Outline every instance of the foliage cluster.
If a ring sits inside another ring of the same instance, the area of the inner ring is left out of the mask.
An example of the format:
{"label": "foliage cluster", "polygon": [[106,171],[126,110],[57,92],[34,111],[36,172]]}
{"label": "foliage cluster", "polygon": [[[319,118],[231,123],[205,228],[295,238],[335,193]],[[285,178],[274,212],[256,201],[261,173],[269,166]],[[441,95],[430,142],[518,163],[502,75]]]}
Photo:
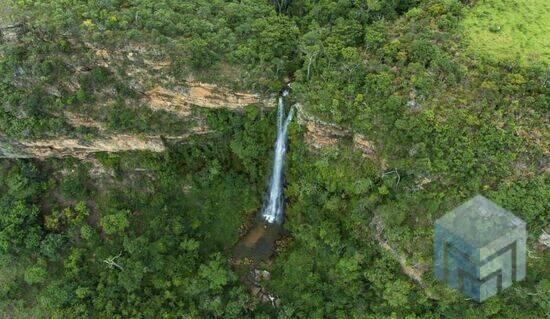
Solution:
{"label": "foliage cluster", "polygon": [[[11,313],[14,317],[65,318],[114,317],[174,318],[182,316],[240,318],[253,311],[263,312],[262,306],[252,298],[233,272],[228,261],[233,247],[240,235],[239,229],[259,205],[268,163],[264,161],[269,151],[273,133],[268,130],[274,114],[267,116],[250,107],[245,117],[224,111],[210,113],[211,125],[225,126],[224,133],[212,139],[203,137],[180,144],[169,145],[169,151],[163,154],[134,153],[130,154],[101,154],[97,159],[114,175],[110,179],[98,181],[88,175],[89,165],[75,160],[52,160],[42,163],[3,161],[1,191],[0,247],[3,255],[0,277],[2,281],[1,309],[4,314]],[[51,174],[60,170],[64,171],[63,175]]]}
{"label": "foliage cluster", "polygon": [[[537,237],[547,228],[550,192],[547,169],[548,69],[541,65],[480,59],[466,52],[461,26],[467,6],[458,0],[341,1],[292,0],[281,15],[266,1],[147,1],[20,1],[16,5],[30,17],[19,43],[3,43],[0,58],[0,129],[12,137],[35,137],[52,133],[75,134],[57,114],[67,107],[107,123],[112,131],[174,133],[189,124],[130,105],[138,99],[123,75],[131,66],[109,69],[97,65],[90,45],[115,51],[138,42],[159,50],[173,61],[172,76],[183,82],[190,73],[220,81],[232,77],[234,84],[261,90],[278,88],[281,78],[291,74],[293,95],[309,113],[369,137],[386,166],[381,169],[345,143],[319,152],[311,152],[298,125],[291,126],[287,174],[287,237],[280,243],[272,264],[261,265],[272,270],[272,280],[265,284],[284,301],[279,310],[257,303],[230,268],[231,249],[243,228],[260,207],[274,134],[274,115],[249,106],[241,114],[218,110],[197,111],[216,134],[169,146],[166,153],[99,154],[97,158],[111,177],[98,180],[88,175],[90,165],[74,160],[4,162],[0,174],[0,248],[3,253],[0,263],[0,299],[3,312],[15,317],[106,318],[248,317],[311,318],[541,318],[548,313],[548,253],[537,248]],[[527,279],[479,306],[436,283],[428,270],[422,276],[425,288],[405,276],[391,254],[378,246],[373,219],[385,225],[382,235],[396,252],[421,270],[431,263],[432,227],[435,219],[478,192],[482,193],[524,219],[528,225],[530,254]],[[110,99],[116,102],[108,115],[97,106]],[[238,74],[226,75],[228,67]]]}

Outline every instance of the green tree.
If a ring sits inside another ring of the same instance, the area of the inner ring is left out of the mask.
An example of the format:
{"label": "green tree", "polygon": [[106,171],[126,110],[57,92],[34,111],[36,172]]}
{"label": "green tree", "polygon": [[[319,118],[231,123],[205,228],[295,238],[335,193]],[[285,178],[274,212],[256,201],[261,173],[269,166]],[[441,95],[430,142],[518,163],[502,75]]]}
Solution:
{"label": "green tree", "polygon": [[25,270],[24,276],[25,282],[26,282],[31,285],[34,284],[40,284],[45,282],[47,278],[47,271],[45,267],[45,263],[41,262],[39,262],[34,265],[29,267]]}
{"label": "green tree", "polygon": [[102,228],[106,234],[110,235],[119,234],[125,231],[129,226],[129,222],[128,218],[129,214],[129,211],[122,210],[124,211],[116,211],[110,214],[101,217],[100,223]]}

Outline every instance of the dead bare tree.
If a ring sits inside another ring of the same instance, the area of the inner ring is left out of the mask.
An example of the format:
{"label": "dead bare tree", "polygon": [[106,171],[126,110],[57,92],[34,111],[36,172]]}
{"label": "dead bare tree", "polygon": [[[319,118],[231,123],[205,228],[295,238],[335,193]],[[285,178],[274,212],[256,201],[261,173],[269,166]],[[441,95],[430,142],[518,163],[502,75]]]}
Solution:
{"label": "dead bare tree", "polygon": [[277,11],[278,13],[282,13],[287,8],[290,3],[290,0],[271,0],[272,3],[277,7]]}
{"label": "dead bare tree", "polygon": [[386,176],[386,175],[395,174],[396,174],[397,181],[396,182],[396,186],[398,186],[401,178],[400,174],[398,173],[397,169],[395,169],[390,171],[382,173],[382,178]]}
{"label": "dead bare tree", "polygon": [[112,256],[107,258],[102,261],[107,264],[107,266],[111,269],[118,268],[119,270],[123,270],[123,267],[115,261],[115,260],[121,256],[121,253],[120,253],[116,256]]}

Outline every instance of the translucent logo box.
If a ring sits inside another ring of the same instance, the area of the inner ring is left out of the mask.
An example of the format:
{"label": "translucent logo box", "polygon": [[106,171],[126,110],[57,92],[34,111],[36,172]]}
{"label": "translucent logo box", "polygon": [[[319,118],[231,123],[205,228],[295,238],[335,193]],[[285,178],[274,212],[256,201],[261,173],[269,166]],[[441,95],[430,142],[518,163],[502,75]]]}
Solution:
{"label": "translucent logo box", "polygon": [[480,303],[516,282],[525,278],[526,266],[526,226],[524,222],[513,214],[484,197],[478,195],[454,209],[435,222],[434,269],[436,277],[451,287],[459,290]]}

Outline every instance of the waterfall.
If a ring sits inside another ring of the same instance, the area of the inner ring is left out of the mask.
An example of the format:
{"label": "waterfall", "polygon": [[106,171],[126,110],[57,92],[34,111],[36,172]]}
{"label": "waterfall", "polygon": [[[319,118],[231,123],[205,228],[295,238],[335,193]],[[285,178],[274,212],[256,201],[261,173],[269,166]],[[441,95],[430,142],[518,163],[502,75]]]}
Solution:
{"label": "waterfall", "polygon": [[281,224],[283,221],[283,187],[284,179],[283,172],[287,138],[287,129],[290,122],[292,120],[294,109],[291,108],[285,120],[284,117],[284,97],[288,95],[288,90],[284,90],[278,100],[277,121],[277,136],[274,151],[274,157],[272,171],[268,187],[268,196],[261,213],[262,218],[268,223],[274,223]]}

